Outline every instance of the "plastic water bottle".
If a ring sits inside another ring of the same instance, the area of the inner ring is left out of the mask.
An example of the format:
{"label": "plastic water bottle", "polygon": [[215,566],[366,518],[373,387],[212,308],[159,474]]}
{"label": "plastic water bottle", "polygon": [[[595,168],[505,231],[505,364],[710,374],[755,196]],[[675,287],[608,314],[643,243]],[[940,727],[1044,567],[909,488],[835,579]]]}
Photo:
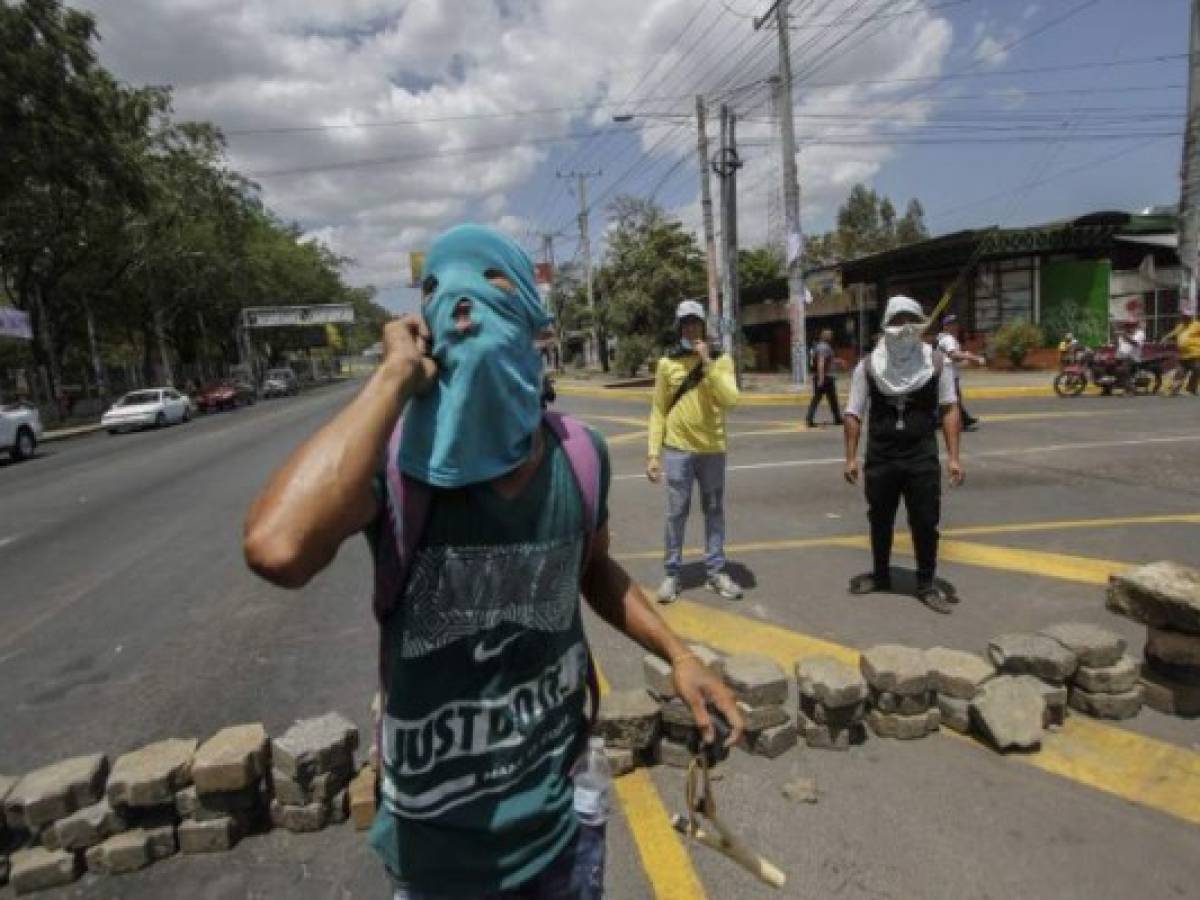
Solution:
{"label": "plastic water bottle", "polygon": [[604,752],[604,739],[600,737],[590,737],[586,751],[575,764],[571,773],[574,785],[574,808],[581,822],[588,826],[602,826],[607,822],[611,809],[612,771]]}

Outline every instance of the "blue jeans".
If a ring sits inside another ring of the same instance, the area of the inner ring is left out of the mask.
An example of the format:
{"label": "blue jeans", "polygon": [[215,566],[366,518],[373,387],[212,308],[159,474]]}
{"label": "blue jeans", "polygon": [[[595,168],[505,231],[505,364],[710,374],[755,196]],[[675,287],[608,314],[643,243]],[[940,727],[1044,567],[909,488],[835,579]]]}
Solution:
{"label": "blue jeans", "polygon": [[690,511],[693,482],[698,482],[705,525],[705,561],[707,576],[712,577],[724,570],[726,562],[724,553],[725,527],[723,503],[726,463],[726,453],[697,454],[664,447],[663,458],[667,490],[667,516],[666,520],[664,565],[667,576],[677,576],[681,568],[686,522]]}
{"label": "blue jeans", "polygon": [[[577,835],[548,867],[528,882],[510,890],[483,894],[471,900],[602,900],[604,893],[603,889],[606,851],[606,826],[592,826],[580,825]],[[460,896],[397,888],[392,900],[464,900]]]}

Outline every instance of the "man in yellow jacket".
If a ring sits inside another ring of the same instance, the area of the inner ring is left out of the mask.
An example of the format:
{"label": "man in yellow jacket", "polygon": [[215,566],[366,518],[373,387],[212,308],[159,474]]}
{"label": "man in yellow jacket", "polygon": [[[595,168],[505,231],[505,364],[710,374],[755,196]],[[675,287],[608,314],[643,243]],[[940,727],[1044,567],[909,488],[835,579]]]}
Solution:
{"label": "man in yellow jacket", "polygon": [[667,491],[667,514],[665,532],[665,576],[656,595],[662,604],[678,599],[684,533],[691,502],[693,482],[698,483],[705,524],[705,561],[708,587],[727,600],[741,599],[742,589],[725,571],[725,527],[723,503],[726,463],[725,415],[739,398],[732,358],[711,349],[706,337],[704,308],[698,301],[686,300],[679,304],[675,315],[681,343],[658,363],[650,418],[647,478],[656,484],[665,472]]}
{"label": "man in yellow jacket", "polygon": [[1169,396],[1176,396],[1186,384],[1189,393],[1196,395],[1200,386],[1200,321],[1195,316],[1185,314],[1180,322],[1164,339],[1164,343],[1175,342],[1179,353],[1179,366],[1175,373]]}

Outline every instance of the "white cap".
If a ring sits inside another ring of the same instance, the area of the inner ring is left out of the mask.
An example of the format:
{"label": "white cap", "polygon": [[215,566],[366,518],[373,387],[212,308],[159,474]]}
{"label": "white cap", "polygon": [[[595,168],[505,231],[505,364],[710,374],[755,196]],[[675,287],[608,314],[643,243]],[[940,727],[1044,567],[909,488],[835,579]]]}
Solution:
{"label": "white cap", "polygon": [[677,324],[687,317],[695,317],[705,322],[705,311],[703,305],[699,302],[695,300],[683,300],[677,307],[675,314],[675,320]]}
{"label": "white cap", "polygon": [[907,313],[915,316],[923,322],[926,318],[924,312],[919,302],[909,297],[902,295],[895,295],[888,300],[882,324],[887,325],[898,315]]}

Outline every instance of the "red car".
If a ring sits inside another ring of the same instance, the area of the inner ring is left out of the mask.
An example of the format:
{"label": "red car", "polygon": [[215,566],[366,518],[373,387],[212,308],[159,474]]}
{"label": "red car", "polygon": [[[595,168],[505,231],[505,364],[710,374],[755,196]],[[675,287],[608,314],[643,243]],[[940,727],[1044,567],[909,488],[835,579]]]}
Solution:
{"label": "red car", "polygon": [[231,380],[226,380],[208,386],[197,393],[194,399],[198,409],[205,413],[223,410],[235,409],[241,406],[253,404],[256,400],[254,389],[247,382]]}

